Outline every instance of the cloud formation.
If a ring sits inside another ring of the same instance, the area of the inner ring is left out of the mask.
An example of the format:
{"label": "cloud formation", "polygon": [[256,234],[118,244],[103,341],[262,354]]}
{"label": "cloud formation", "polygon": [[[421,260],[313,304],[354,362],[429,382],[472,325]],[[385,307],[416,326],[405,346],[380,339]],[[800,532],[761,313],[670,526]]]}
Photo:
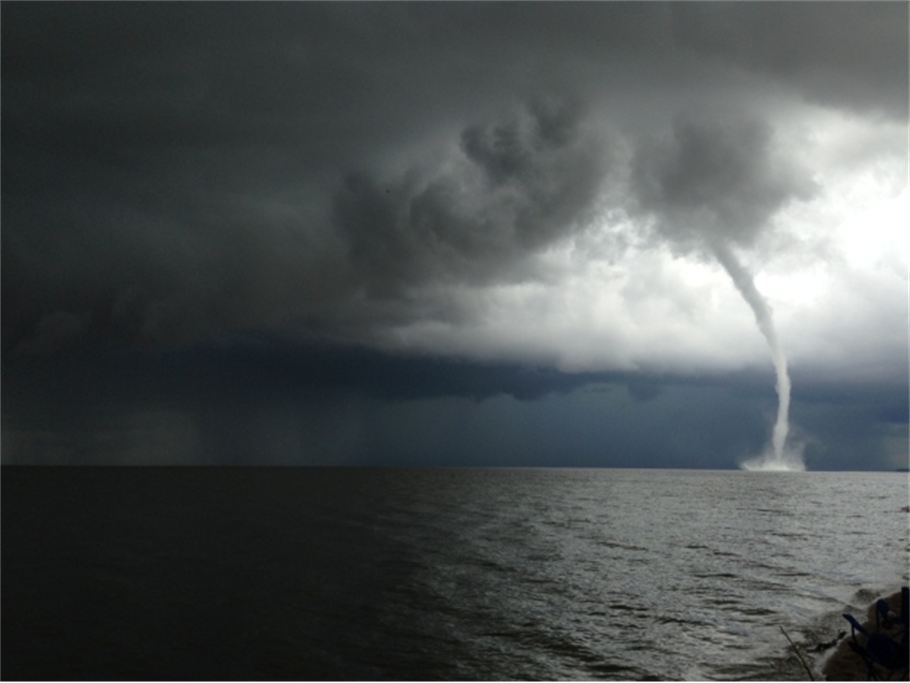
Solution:
{"label": "cloud formation", "polygon": [[642,209],[657,215],[656,230],[675,247],[683,251],[711,249],[716,243],[750,248],[761,231],[768,229],[768,221],[790,200],[810,198],[816,188],[810,175],[785,158],[775,147],[768,124],[746,118],[736,118],[717,122],[678,120],[668,134],[640,146],[633,162],[633,190]]}
{"label": "cloud formation", "polygon": [[[557,4],[195,5],[16,4],[3,8],[3,348],[5,356],[83,348],[176,345],[259,329],[294,338],[339,339],[405,351],[542,362],[574,369],[740,367],[761,362],[722,279],[711,269],[712,245],[727,244],[758,277],[796,278],[799,269],[778,258],[814,259],[830,280],[839,281],[849,210],[835,204],[842,187],[865,187],[855,204],[882,207],[902,196],[889,179],[904,168],[888,151],[905,142],[907,111],[907,7],[899,3],[798,5],[645,3]],[[838,325],[826,307],[794,309],[791,318],[816,316],[805,338],[841,336],[846,347],[873,356],[871,341]],[[891,276],[866,263],[857,278],[888,290]],[[874,142],[851,152],[843,141],[859,136]],[[893,319],[891,300],[876,319]],[[774,305],[789,320],[786,300]]]}
{"label": "cloud formation", "polygon": [[577,114],[567,103],[543,103],[534,101],[522,108],[514,118],[490,125],[470,124],[460,132],[458,151],[431,169],[410,168],[399,177],[384,182],[366,173],[351,173],[334,199],[334,224],[346,245],[355,274],[369,294],[391,295],[435,280],[478,283],[506,279],[532,255],[558,239],[566,239],[591,220],[591,211],[603,179],[605,161],[603,148],[578,128]]}

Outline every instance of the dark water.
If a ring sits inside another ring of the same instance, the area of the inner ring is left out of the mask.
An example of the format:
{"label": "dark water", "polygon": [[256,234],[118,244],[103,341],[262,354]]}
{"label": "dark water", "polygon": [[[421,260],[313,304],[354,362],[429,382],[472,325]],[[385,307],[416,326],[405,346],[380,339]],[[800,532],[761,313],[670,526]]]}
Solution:
{"label": "dark water", "polygon": [[639,470],[210,468],[2,468],[2,674],[5,679],[497,679],[725,679],[804,680],[805,674],[778,627],[807,647],[831,638],[843,625],[839,615],[908,580],[907,475],[883,473],[767,473]]}

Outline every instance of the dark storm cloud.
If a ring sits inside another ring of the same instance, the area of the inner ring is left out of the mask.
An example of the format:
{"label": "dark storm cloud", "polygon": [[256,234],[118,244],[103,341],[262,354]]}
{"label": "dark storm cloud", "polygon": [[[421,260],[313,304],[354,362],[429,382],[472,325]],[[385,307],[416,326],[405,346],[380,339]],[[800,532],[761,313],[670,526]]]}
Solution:
{"label": "dark storm cloud", "polygon": [[[590,201],[598,181],[597,147],[580,138],[574,106],[533,99],[517,118],[487,125],[475,115],[492,88],[479,71],[457,92],[465,47],[439,34],[443,16],[427,10],[367,8],[360,12],[320,5],[281,11],[226,7],[220,12],[187,6],[159,8],[146,26],[146,11],[94,5],[54,9],[43,5],[6,11],[4,51],[5,116],[4,185],[4,348],[36,351],[73,343],[72,325],[55,335],[64,316],[81,320],[88,339],[124,342],[186,339],[209,331],[303,319],[318,328],[350,325],[345,316],[376,316],[344,304],[361,289],[388,297],[434,278],[489,280],[568,229]],[[403,175],[369,169],[404,137],[443,125],[453,117],[450,139],[469,162],[455,172],[413,167]],[[413,60],[423,48],[433,55],[431,68]],[[470,12],[455,19],[487,31]],[[517,89],[500,83],[494,101]]]}
{"label": "dark storm cloud", "polygon": [[605,171],[605,149],[578,131],[576,108],[568,103],[534,102],[512,119],[491,126],[469,125],[460,134],[460,162],[455,170],[421,177],[420,171],[414,168],[401,179],[382,182],[365,173],[349,175],[344,189],[335,198],[335,221],[349,249],[352,263],[369,292],[387,293],[433,280],[481,282],[486,279],[501,279],[530,255],[559,238],[567,237],[587,220]]}
{"label": "dark storm cloud", "polygon": [[[408,295],[434,283],[479,284],[536,277],[533,256],[583,226],[613,161],[593,131],[615,115],[592,108],[606,98],[632,145],[661,114],[650,111],[665,86],[699,96],[713,89],[700,60],[773,77],[810,98],[899,116],[906,106],[906,39],[906,5],[706,6],[651,3],[557,4],[205,4],[5,3],[3,9],[3,350],[43,350],[102,342],[129,343],[195,339],[240,328],[288,326],[357,338],[379,324],[453,315],[450,302]],[[674,212],[705,200],[732,226],[732,239],[748,242],[763,219],[795,192],[792,178],[765,162],[770,131],[761,124],[726,124],[714,130],[687,123],[670,131],[668,147],[646,147],[640,156],[645,205]],[[681,163],[700,163],[700,177],[732,192],[726,199],[680,173]],[[669,154],[672,169],[655,173],[650,162]]]}

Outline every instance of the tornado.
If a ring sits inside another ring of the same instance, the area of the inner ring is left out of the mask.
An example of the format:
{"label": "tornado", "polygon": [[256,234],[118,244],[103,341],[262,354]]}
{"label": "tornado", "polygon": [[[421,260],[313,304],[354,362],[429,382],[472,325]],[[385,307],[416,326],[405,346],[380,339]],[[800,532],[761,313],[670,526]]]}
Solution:
{"label": "tornado", "polygon": [[786,358],[776,332],[771,307],[756,287],[752,276],[726,244],[720,243],[712,246],[716,258],[728,274],[743,298],[752,310],[759,329],[769,347],[776,373],[776,389],[778,397],[778,410],[772,436],[771,452],[742,464],[743,468],[753,470],[805,470],[798,454],[787,452],[785,448],[789,429],[789,410],[791,387]]}

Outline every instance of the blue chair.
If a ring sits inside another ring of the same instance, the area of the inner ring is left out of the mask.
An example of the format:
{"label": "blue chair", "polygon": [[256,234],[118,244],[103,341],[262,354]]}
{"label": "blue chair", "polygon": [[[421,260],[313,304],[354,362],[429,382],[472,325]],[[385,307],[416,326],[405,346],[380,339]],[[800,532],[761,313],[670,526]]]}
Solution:
{"label": "blue chair", "polygon": [[891,630],[897,627],[896,632],[887,634],[895,640],[899,640],[903,644],[907,643],[910,620],[910,587],[901,587],[901,611],[899,615],[892,612],[887,602],[880,598],[876,603],[876,631]]}
{"label": "blue chair", "polygon": [[904,586],[901,590],[901,613],[898,618],[898,621],[903,629],[904,640],[907,638],[908,628],[910,625],[910,587]]}
{"label": "blue chair", "polygon": [[[867,681],[890,681],[895,674],[901,673],[900,681],[905,681],[910,670],[910,647],[906,641],[906,630],[902,643],[886,635],[877,629],[874,633],[870,633],[852,614],[844,614],[844,619],[850,622],[851,632],[849,645],[866,663]],[[876,626],[882,625],[878,620],[878,605],[876,605]],[[863,637],[864,642],[860,642],[859,636]]]}

